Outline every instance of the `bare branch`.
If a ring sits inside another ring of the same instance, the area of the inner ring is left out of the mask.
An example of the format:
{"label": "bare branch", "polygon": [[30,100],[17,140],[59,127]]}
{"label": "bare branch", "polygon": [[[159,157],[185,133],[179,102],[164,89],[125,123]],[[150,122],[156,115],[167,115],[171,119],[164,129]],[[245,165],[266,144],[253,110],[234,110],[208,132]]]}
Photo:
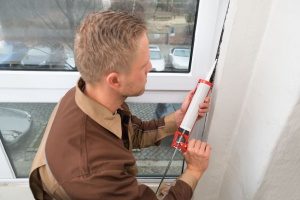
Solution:
{"label": "bare branch", "polygon": [[[85,8],[80,18],[80,19],[84,19],[83,18],[85,15],[87,11],[91,4],[91,1],[89,1],[89,3]],[[96,6],[96,4],[95,0],[93,1],[94,3],[94,10]]]}
{"label": "bare branch", "polygon": [[64,16],[65,14],[65,17],[69,18],[68,17],[68,13],[66,12],[65,11],[62,7],[59,2],[59,0],[55,0],[55,2],[56,4],[63,14]]}
{"label": "bare branch", "polygon": [[47,22],[46,19],[45,20],[43,16],[39,14],[40,13],[36,11],[35,13],[34,11],[35,16],[36,14],[38,18],[41,19],[42,22],[51,29],[55,29],[58,27],[54,26],[56,25],[52,23],[52,24]]}

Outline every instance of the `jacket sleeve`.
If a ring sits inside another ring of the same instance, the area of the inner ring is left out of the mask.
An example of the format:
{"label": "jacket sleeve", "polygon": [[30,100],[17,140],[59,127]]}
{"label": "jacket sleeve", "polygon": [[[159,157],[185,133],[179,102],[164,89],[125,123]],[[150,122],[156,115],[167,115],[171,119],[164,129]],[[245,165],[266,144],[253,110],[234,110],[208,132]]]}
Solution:
{"label": "jacket sleeve", "polygon": [[159,145],[160,141],[164,138],[170,135],[173,135],[177,128],[178,128],[176,124],[175,118],[175,114],[173,113],[162,118],[154,120],[148,121],[143,121],[133,115],[131,116],[132,130],[130,130],[130,135],[132,142],[133,148],[143,148],[155,145]]}
{"label": "jacket sleeve", "polygon": [[[70,181],[64,182],[62,186],[71,199],[81,199],[98,200],[102,199],[125,200],[141,200],[139,199],[148,200],[156,200],[157,198],[154,192],[148,187],[144,185],[139,185],[135,177],[123,172],[115,170],[106,170],[90,176],[83,177],[81,176]],[[184,199],[186,200],[191,199],[192,195],[192,190],[190,186],[186,183],[184,181],[178,180],[174,186],[172,186],[167,194],[164,198],[164,200],[180,200]]]}

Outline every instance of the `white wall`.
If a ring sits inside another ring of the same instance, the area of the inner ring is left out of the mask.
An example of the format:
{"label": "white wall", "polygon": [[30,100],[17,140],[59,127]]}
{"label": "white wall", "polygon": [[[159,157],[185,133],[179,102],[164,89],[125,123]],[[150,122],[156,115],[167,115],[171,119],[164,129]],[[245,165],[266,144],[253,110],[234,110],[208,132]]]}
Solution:
{"label": "white wall", "polygon": [[300,199],[300,155],[300,135],[300,69],[299,65],[300,39],[299,13],[300,1],[294,0],[281,1],[277,0],[246,0],[242,1],[232,0],[225,29],[224,40],[222,45],[214,96],[212,112],[210,115],[209,140],[213,147],[213,152],[210,167],[203,180],[198,186],[194,199],[245,200],[251,199],[263,200]]}

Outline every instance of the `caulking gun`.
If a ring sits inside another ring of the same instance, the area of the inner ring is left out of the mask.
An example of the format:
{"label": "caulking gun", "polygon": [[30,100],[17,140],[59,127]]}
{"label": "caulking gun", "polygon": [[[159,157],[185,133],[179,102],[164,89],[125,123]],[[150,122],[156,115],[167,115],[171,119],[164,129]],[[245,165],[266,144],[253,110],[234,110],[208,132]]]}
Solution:
{"label": "caulking gun", "polygon": [[187,149],[189,135],[195,123],[198,116],[198,112],[200,104],[203,103],[208,94],[208,93],[211,88],[213,84],[212,83],[213,73],[217,64],[217,58],[205,79],[200,79],[198,82],[196,90],[193,96],[192,100],[184,117],[181,124],[175,133],[174,136],[171,146],[175,148],[174,152],[170,160],[156,192],[157,193],[168,171],[177,151],[185,152]]}

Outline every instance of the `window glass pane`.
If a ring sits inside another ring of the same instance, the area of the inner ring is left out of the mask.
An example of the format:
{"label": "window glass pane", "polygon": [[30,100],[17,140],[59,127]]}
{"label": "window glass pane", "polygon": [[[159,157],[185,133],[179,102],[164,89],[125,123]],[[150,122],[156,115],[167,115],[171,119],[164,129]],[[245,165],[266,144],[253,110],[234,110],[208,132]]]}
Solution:
{"label": "window glass pane", "polygon": [[[56,103],[0,103],[0,137],[4,145],[7,154],[11,162],[17,178],[23,178],[28,176],[33,159],[40,144],[41,139],[47,124],[50,115]],[[139,176],[144,177],[150,177],[161,176],[164,172],[169,160],[171,157],[174,150],[170,145],[173,137],[167,137],[162,141],[160,146],[151,147],[139,150],[137,149],[133,150],[133,153],[136,158],[139,171]],[[133,114],[144,120],[148,120],[161,117],[179,108],[179,104],[128,103]],[[168,176],[177,176],[182,173],[183,159],[180,153],[177,153],[169,171]]]}
{"label": "window glass pane", "polygon": [[31,165],[33,159],[40,143],[44,130],[46,127],[48,119],[55,105],[54,103],[0,103],[0,125],[1,139],[14,171],[17,178],[29,177],[28,176]]}
{"label": "window glass pane", "polygon": [[[174,148],[170,148],[173,136],[169,136],[162,140],[160,146],[155,146],[142,149],[138,149],[132,150],[137,160],[137,165],[139,170],[138,175],[142,177],[146,177],[161,176],[163,175],[167,165],[174,152]],[[155,104],[151,103],[143,103],[139,104],[135,103],[129,103],[129,107],[133,114],[144,120],[148,120],[160,118],[178,109],[181,104],[169,104],[161,103]],[[177,153],[168,172],[168,176],[177,176],[182,173],[183,162],[183,158],[181,153]]]}
{"label": "window glass pane", "polygon": [[[141,0],[55,0],[51,1],[45,0],[5,0],[1,2],[0,11],[0,70],[61,70],[72,71],[76,70],[74,59],[73,48],[74,33],[82,18],[88,13],[93,11],[110,9],[114,10],[127,11],[145,19],[148,25],[148,34],[150,41],[151,61],[153,68],[152,72],[189,72],[190,53],[192,48],[192,44],[196,12],[198,0],[153,0],[149,1]],[[176,53],[178,49],[184,53]]]}

